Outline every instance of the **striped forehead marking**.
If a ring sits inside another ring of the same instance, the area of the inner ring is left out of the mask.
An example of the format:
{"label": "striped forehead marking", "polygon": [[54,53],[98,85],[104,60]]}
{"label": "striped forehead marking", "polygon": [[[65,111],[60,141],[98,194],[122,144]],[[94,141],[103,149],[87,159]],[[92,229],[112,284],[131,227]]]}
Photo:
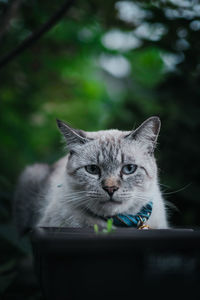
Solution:
{"label": "striped forehead marking", "polygon": [[99,142],[99,152],[97,156],[99,158],[97,158],[100,163],[101,160],[105,161],[109,160],[109,161],[113,162],[120,159],[118,158],[122,156],[119,156],[121,152],[121,141],[120,139],[116,139],[113,137],[110,138],[100,139]]}

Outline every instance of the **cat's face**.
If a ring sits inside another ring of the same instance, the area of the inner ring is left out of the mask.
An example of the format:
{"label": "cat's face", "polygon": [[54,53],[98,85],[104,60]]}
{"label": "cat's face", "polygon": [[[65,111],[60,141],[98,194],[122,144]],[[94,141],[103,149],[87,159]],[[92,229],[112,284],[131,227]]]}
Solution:
{"label": "cat's face", "polygon": [[125,132],[117,130],[111,130],[95,132],[87,132],[77,131],[71,128],[63,122],[58,122],[60,128],[66,138],[70,152],[66,171],[70,180],[71,191],[77,192],[78,198],[78,202],[83,210],[85,209],[94,214],[101,216],[110,216],[131,210],[136,213],[145,203],[149,202],[156,183],[157,175],[157,170],[155,161],[153,156],[153,152],[160,126],[160,122],[158,118],[154,117],[149,119],[136,130],[132,132]]}

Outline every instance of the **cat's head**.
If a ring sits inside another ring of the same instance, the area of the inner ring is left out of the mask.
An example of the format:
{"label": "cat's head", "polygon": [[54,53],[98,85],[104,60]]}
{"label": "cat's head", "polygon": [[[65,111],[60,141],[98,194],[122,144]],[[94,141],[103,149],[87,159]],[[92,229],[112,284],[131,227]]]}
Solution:
{"label": "cat's head", "polygon": [[157,184],[157,166],[153,155],[160,128],[160,121],[158,117],[151,117],[139,126],[136,130],[130,131],[109,130],[94,132],[87,132],[80,130],[74,129],[62,121],[57,120],[58,126],[66,140],[69,152],[69,156],[66,171],[71,190],[74,194],[74,204],[99,216],[111,216],[120,213],[131,211],[136,213],[143,205],[150,201]]}

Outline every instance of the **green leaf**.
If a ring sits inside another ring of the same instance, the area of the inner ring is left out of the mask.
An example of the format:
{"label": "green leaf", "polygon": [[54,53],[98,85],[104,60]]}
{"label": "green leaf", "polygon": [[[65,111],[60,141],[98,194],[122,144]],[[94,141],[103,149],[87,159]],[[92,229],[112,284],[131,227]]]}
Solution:
{"label": "green leaf", "polygon": [[111,218],[107,220],[107,231],[109,234],[112,230],[113,232],[113,227],[112,229],[113,223],[113,219]]}
{"label": "green leaf", "polygon": [[163,61],[161,58],[159,49],[150,47],[143,50],[138,51],[131,54],[130,60],[132,67],[132,75],[134,80],[141,84],[145,87],[149,88],[154,87],[161,82],[164,78],[164,71],[163,73],[164,65]]}
{"label": "green leaf", "polygon": [[99,233],[99,229],[97,224],[94,224],[94,231],[97,235]]}

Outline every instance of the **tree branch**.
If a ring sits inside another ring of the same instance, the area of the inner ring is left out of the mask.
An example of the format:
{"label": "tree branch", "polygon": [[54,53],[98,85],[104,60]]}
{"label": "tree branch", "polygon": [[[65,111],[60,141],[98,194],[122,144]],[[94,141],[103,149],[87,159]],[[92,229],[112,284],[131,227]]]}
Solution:
{"label": "tree branch", "polygon": [[27,48],[29,47],[35,42],[43,35],[51,29],[55,24],[59,22],[59,21],[65,14],[70,8],[74,1],[75,0],[69,0],[64,2],[64,3],[57,11],[46,23],[42,25],[42,27],[37,30],[29,36],[19,45],[9,53],[3,57],[0,61],[0,68],[4,67],[7,64]]}
{"label": "tree branch", "polygon": [[10,5],[6,10],[0,23],[0,41],[1,41],[5,34],[8,30],[10,26],[10,23],[13,18],[17,13],[19,7],[22,1],[23,0],[15,0],[11,1]]}

